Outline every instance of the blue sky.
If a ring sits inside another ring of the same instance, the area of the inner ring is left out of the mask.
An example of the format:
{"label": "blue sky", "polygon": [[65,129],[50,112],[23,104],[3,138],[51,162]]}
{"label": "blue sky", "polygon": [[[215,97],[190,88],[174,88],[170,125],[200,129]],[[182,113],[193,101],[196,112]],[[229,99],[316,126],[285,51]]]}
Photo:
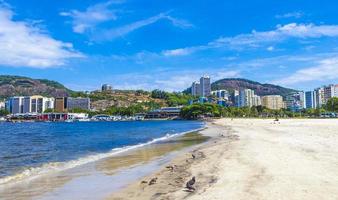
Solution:
{"label": "blue sky", "polygon": [[274,1],[258,0],[254,1],[242,0],[217,1],[187,0],[158,1],[152,0],[90,0],[62,0],[54,1],[32,0],[0,0],[0,74],[22,75],[37,78],[46,78],[58,81],[75,90],[91,90],[98,89],[102,83],[111,83],[115,89],[143,89],[150,90],[158,88],[170,91],[179,91],[189,87],[192,81],[205,74],[210,75],[213,81],[223,78],[236,77],[245,78],[265,83],[272,83],[303,90],[309,90],[324,84],[338,83],[338,20],[337,16],[338,2],[331,1],[286,0]]}

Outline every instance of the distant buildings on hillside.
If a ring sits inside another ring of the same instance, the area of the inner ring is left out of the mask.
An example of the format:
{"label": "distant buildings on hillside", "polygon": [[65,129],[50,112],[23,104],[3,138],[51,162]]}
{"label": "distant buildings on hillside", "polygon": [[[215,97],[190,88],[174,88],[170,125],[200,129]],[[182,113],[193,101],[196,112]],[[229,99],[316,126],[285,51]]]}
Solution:
{"label": "distant buildings on hillside", "polygon": [[272,95],[260,96],[256,95],[254,90],[249,89],[233,90],[230,92],[226,90],[217,90],[211,91],[211,85],[209,76],[202,76],[199,82],[196,81],[192,83],[191,90],[191,94],[196,97],[199,97],[199,102],[202,103],[207,102],[216,103],[223,106],[249,107],[261,105],[268,108],[277,110],[279,109],[286,108],[292,111],[297,112],[305,108],[320,108],[327,103],[328,100],[333,97],[338,97],[338,84],[334,85],[333,84],[316,88],[315,90],[306,92],[300,91],[291,93],[283,97],[279,95]]}
{"label": "distant buildings on hillside", "polygon": [[112,91],[112,86],[108,84],[103,84],[101,88],[101,91]]}
{"label": "distant buildings on hillside", "polygon": [[199,82],[194,82],[192,83],[191,92],[192,95],[195,96],[207,97],[211,95],[211,84],[210,77],[208,76],[204,76],[202,77],[201,77]]}

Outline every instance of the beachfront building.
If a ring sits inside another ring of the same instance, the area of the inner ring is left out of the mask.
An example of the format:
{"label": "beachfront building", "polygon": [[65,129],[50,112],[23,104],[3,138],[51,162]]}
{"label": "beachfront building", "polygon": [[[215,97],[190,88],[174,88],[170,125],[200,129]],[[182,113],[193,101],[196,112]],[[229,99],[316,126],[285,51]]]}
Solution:
{"label": "beachfront building", "polygon": [[284,104],[283,97],[279,95],[266,95],[268,96],[264,96],[261,98],[262,102],[262,106],[266,107],[270,109],[277,110],[284,108]]}
{"label": "beachfront building", "polygon": [[211,86],[210,77],[208,76],[204,76],[200,78],[200,84],[201,96],[206,97],[210,96],[211,94]]}
{"label": "beachfront building", "polygon": [[260,106],[261,104],[261,97],[257,95],[254,95],[252,101],[252,106]]}
{"label": "beachfront building", "polygon": [[201,96],[201,94],[200,83],[195,81],[194,83],[193,81],[191,88],[191,92],[192,96]]}
{"label": "beachfront building", "polygon": [[15,97],[10,97],[7,102],[6,105],[6,109],[12,114],[24,113],[23,112],[23,101],[24,97],[22,96],[13,96]]}
{"label": "beachfront building", "polygon": [[145,119],[157,119],[170,118],[174,118],[179,117],[180,113],[182,107],[164,107],[159,109],[153,110],[149,112],[145,115]]}
{"label": "beachfront building", "polygon": [[309,109],[312,108],[317,108],[316,96],[316,92],[314,91],[308,91],[306,92],[305,93],[305,108]]}
{"label": "beachfront building", "polygon": [[211,94],[211,86],[210,77],[208,76],[204,76],[200,78],[200,82],[195,81],[195,82],[192,83],[191,89],[191,93],[193,96],[202,97],[209,97]]}
{"label": "beachfront building", "polygon": [[331,84],[332,85],[328,85],[323,87],[324,89],[324,104],[326,104],[329,99],[335,96],[335,92],[336,88],[335,90],[335,85]]}
{"label": "beachfront building", "polygon": [[103,84],[101,88],[101,89],[103,92],[106,91],[112,91],[112,86],[108,84]]}
{"label": "beachfront building", "polygon": [[254,91],[249,89],[243,89],[245,90],[240,90],[238,100],[239,100],[238,103],[238,107],[251,107],[252,103],[252,98],[254,94]]}
{"label": "beachfront building", "polygon": [[234,106],[239,107],[239,91],[238,90],[234,90],[231,95],[230,100],[231,98],[231,105]]}
{"label": "beachfront building", "polygon": [[316,108],[321,108],[323,106],[324,102],[324,89],[325,88],[322,87],[318,88],[314,90],[315,96]]}
{"label": "beachfront building", "polygon": [[59,112],[61,113],[66,111],[67,109],[67,97],[56,97],[54,103],[54,110],[55,112]]}
{"label": "beachfront building", "polygon": [[67,100],[66,109],[71,110],[76,108],[85,110],[89,110],[90,108],[90,98],[82,98],[80,97],[76,98],[68,97]]}
{"label": "beachfront building", "polygon": [[215,96],[216,98],[220,99],[229,100],[229,96],[230,96],[228,91],[226,90],[214,90],[216,91],[212,91],[211,94]]}
{"label": "beachfront building", "polygon": [[286,97],[286,105],[287,109],[288,109],[294,112],[297,112],[305,108],[305,102],[304,104],[305,97],[304,92],[295,92],[288,94]]}
{"label": "beachfront building", "polygon": [[33,95],[35,96],[28,96],[24,97],[23,102],[23,113],[41,113],[48,109],[53,109],[54,107],[54,100],[53,98],[49,98],[38,95]]}
{"label": "beachfront building", "polygon": [[248,107],[257,106],[261,105],[261,98],[259,96],[255,95],[255,92],[253,90],[249,89],[245,89],[240,91],[238,96],[237,105],[239,107]]}
{"label": "beachfront building", "polygon": [[54,100],[53,98],[49,98],[38,95],[33,95],[35,96],[17,96],[9,98],[6,103],[6,108],[11,114],[30,113],[41,113],[45,111],[46,109],[55,107],[54,106]]}

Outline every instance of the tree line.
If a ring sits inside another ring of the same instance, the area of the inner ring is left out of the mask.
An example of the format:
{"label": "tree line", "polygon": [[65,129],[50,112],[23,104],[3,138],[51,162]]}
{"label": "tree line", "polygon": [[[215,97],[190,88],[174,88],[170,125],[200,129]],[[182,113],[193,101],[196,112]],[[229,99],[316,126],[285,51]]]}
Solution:
{"label": "tree line", "polygon": [[338,113],[338,97],[333,97],[335,98],[331,98],[323,108],[311,109],[303,109],[298,112],[294,112],[290,110],[286,109],[274,110],[261,106],[245,107],[223,107],[217,104],[205,103],[204,104],[198,103],[183,107],[180,114],[182,118],[187,119],[198,119],[204,117],[286,117],[290,118],[295,117],[320,117],[324,113],[330,112],[334,112]]}

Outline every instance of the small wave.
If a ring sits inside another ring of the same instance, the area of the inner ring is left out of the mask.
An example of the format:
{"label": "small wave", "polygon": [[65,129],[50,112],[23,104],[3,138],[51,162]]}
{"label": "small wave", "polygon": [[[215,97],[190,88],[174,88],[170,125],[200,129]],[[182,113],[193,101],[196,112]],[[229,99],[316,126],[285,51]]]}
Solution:
{"label": "small wave", "polygon": [[36,167],[28,168],[21,172],[17,174],[11,176],[5,177],[0,179],[0,185],[5,184],[11,182],[22,180],[26,178],[32,178],[36,177],[40,175],[44,175],[53,172],[58,172],[70,169],[79,166],[100,160],[106,158],[122,153],[148,145],[152,144],[182,135],[187,133],[199,131],[204,129],[204,127],[192,130],[184,132],[173,134],[167,134],[163,137],[157,138],[145,143],[141,143],[139,144],[122,147],[115,148],[106,153],[102,153],[93,155],[91,155],[74,160],[63,162],[52,162],[44,164],[40,167]]}

